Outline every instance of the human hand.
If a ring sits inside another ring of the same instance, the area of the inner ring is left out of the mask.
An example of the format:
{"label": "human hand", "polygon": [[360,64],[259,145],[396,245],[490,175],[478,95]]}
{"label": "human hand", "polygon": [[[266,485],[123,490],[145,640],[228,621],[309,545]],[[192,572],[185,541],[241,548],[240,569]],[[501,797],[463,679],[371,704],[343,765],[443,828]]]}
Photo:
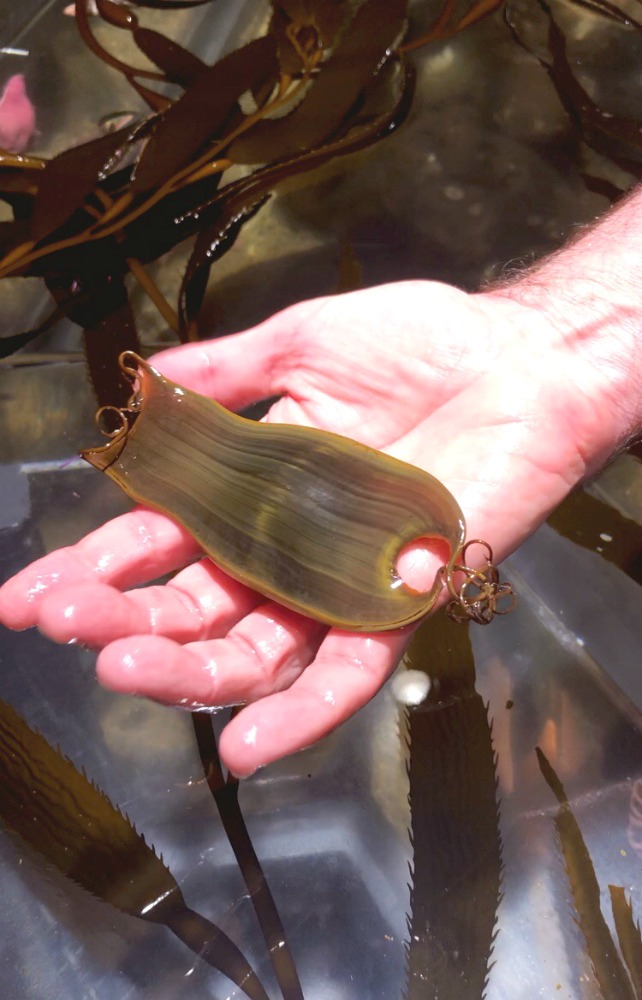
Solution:
{"label": "human hand", "polygon": [[[471,296],[445,285],[420,280],[295,305],[254,330],[220,340],[170,349],[151,360],[163,374],[234,409],[273,395],[280,396],[266,419],[325,428],[354,438],[429,471],[446,485],[464,510],[469,536],[487,539],[499,560],[520,543],[606,451],[613,434],[600,413],[600,373],[573,350],[546,314],[496,292]],[[377,634],[352,634],[327,628],[262,598],[203,559],[185,530],[157,512],[140,507],[98,529],[74,546],[54,552],[26,568],[0,589],[0,620],[15,629],[35,625],[58,642],[78,641],[101,650],[96,671],[106,687],[188,707],[249,703],[224,729],[219,749],[225,762],[238,776],[311,743],[344,721],[375,694],[398,660],[413,629]],[[440,562],[429,549],[418,547],[404,557],[400,568],[405,579],[417,589],[429,589]],[[126,590],[178,569],[168,585]]]}

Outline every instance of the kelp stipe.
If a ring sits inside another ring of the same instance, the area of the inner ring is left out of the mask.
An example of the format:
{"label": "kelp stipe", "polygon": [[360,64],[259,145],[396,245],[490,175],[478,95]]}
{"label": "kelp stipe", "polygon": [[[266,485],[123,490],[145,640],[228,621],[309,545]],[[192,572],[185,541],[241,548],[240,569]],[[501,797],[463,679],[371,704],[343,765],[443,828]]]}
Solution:
{"label": "kelp stipe", "polygon": [[[577,921],[584,938],[589,957],[604,1000],[641,1000],[640,995],[630,980],[600,906],[600,888],[591,857],[561,781],[541,749],[536,746],[536,754],[541,773],[560,805],[554,820],[577,915]],[[618,936],[626,960],[642,953],[642,941],[632,948],[632,928],[623,906],[626,902],[615,890],[610,896]],[[638,968],[637,979],[641,975]]]}
{"label": "kelp stipe", "polygon": [[303,992],[284,929],[274,900],[249,834],[239,802],[239,781],[230,774],[224,777],[219,755],[211,715],[195,712],[191,716],[206,781],[219,812],[220,818],[244,880],[262,932],[279,986],[284,1000],[304,1000]]}
{"label": "kelp stipe", "polygon": [[426,473],[338,435],[305,427],[254,422],[231,413],[217,403],[174,384],[137,356],[126,352],[120,363],[138,383],[129,411],[115,411],[122,424],[107,445],[82,452],[84,458],[117,482],[130,497],[166,512],[185,526],[211,558],[232,576],[286,606],[331,625],[353,630],[384,630],[400,627],[426,614],[434,605],[443,587],[440,573],[427,593],[417,593],[404,586],[394,567],[403,546],[423,536],[445,541],[451,550],[445,573],[452,573],[464,540],[465,527],[460,507],[442,484]]}
{"label": "kelp stipe", "polygon": [[497,798],[496,763],[486,706],[475,689],[475,668],[468,630],[453,623],[443,614],[438,614],[420,627],[406,655],[406,666],[430,674],[432,685],[426,701],[417,708],[408,709],[409,781],[413,858],[408,944],[408,982],[405,1000],[479,1000],[483,995],[491,958],[500,893],[502,863]]}
{"label": "kelp stipe", "polygon": [[125,815],[61,753],[30,727],[8,703],[0,701],[0,819],[12,834],[25,842],[43,858],[46,863],[97,897],[126,914],[166,926],[202,959],[229,978],[251,1000],[269,1000],[265,990],[241,951],[224,932],[187,906],[180,889],[170,871]]}

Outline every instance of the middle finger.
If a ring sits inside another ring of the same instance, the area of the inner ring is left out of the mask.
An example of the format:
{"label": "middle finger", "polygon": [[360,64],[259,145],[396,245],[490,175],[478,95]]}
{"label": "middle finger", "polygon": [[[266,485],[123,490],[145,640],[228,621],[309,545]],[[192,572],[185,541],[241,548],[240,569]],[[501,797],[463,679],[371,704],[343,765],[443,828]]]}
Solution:
{"label": "middle finger", "polygon": [[313,659],[327,631],[327,627],[272,602],[267,602],[254,610],[234,626],[225,637],[183,645],[157,636],[134,636],[111,643],[100,654],[97,665],[99,680],[113,690],[149,697],[167,704],[174,704],[189,708],[215,707],[252,701],[289,686]]}

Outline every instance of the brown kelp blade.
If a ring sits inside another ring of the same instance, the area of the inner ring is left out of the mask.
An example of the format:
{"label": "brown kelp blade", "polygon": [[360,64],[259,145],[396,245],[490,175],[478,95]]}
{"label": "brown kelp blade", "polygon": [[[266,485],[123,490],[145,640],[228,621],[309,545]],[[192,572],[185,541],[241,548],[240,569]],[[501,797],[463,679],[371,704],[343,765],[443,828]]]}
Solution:
{"label": "brown kelp blade", "polygon": [[49,280],[47,285],[65,315],[82,327],[87,371],[97,401],[101,406],[118,400],[123,406],[129,397],[131,388],[118,364],[114,353],[118,344],[121,350],[140,350],[137,326],[122,272],[95,274],[84,268],[65,282]]}
{"label": "brown kelp blade", "polygon": [[301,51],[301,42],[317,43],[325,50],[333,45],[337,34],[345,20],[348,0],[272,0],[273,12],[269,29],[277,43],[279,62],[282,72],[295,77],[304,67],[304,57]]}
{"label": "brown kelp blade", "polygon": [[541,773],[558,801],[559,807],[555,820],[555,824],[573,897],[579,925],[585,940],[587,952],[605,1000],[637,1000],[625,967],[620,957],[600,907],[600,889],[593,864],[579,826],[573,814],[562,783],[541,749],[537,746],[536,753]]}
{"label": "brown kelp blade", "polygon": [[406,1000],[424,1000],[428,997],[463,1000],[481,1000],[487,979],[493,947],[497,910],[500,901],[501,847],[496,790],[495,758],[486,708],[475,690],[475,668],[467,626],[454,624],[442,612],[421,625],[403,661],[407,667],[428,673],[434,683],[424,704],[408,711],[410,804],[413,854]]}
{"label": "brown kelp blade", "polygon": [[275,42],[269,35],[255,40],[229,54],[199,74],[192,85],[162,117],[143,151],[132,180],[132,190],[138,193],[145,192],[167,180],[213,137],[223,134],[226,121],[237,106],[238,100],[242,94],[276,73],[277,64]]}
{"label": "brown kelp blade", "polygon": [[[526,39],[526,34],[523,30],[519,8],[513,3],[506,7],[506,20],[517,41],[535,56],[548,74],[571,121],[585,142],[595,150],[607,156],[624,169],[637,175],[641,173],[642,134],[640,130],[640,121],[603,110],[593,99],[578,77],[574,67],[574,61],[569,58],[565,33],[556,20],[552,5],[545,0],[538,0],[538,5],[547,20],[546,54],[534,50]],[[613,21],[619,20],[609,4],[586,4],[580,0],[578,6],[589,6],[593,12]],[[639,30],[639,25],[625,16],[621,20],[629,27],[634,26]]]}
{"label": "brown kelp blade", "polygon": [[121,358],[128,371],[134,364],[138,386],[131,423],[103,447],[82,452],[84,458],[113,479],[130,497],[162,511],[181,523],[214,561],[234,578],[284,605],[327,624],[354,630],[388,630],[415,620],[431,611],[443,587],[440,572],[428,592],[419,594],[403,584],[395,567],[401,548],[420,537],[444,540],[451,552],[446,569],[451,572],[463,542],[465,527],[461,510],[443,484],[425,472],[344,437],[308,427],[255,422],[231,413],[217,403],[171,382],[135,354]]}
{"label": "brown kelp blade", "polygon": [[198,75],[206,69],[207,65],[187,49],[158,32],[147,28],[137,27],[132,32],[134,40],[143,53],[159,68],[163,71],[168,81],[187,87],[194,83]]}
{"label": "brown kelp blade", "polygon": [[220,818],[244,880],[268,949],[275,974],[284,1000],[304,1000],[300,981],[276,905],[248,831],[239,802],[239,781],[231,775],[224,779],[211,716],[206,713],[191,713],[192,720],[205,777],[219,812]]}
{"label": "brown kelp blade", "polygon": [[626,896],[623,887],[609,885],[612,911],[619,945],[630,975],[635,994],[637,1000],[642,1000],[642,938],[639,922],[634,920],[632,905]]}
{"label": "brown kelp blade", "polygon": [[642,526],[619,511],[581,488],[572,492],[548,518],[547,523],[562,536],[591,551],[598,552],[600,556],[615,565],[637,583],[642,585]]}
{"label": "brown kelp blade", "polygon": [[186,908],[181,891],[167,867],[123,813],[59,751],[55,749],[6,702],[0,700],[0,818],[7,828],[43,857],[46,863],[94,895],[125,913],[156,923],[164,923],[207,961],[233,981],[253,1000],[267,1000],[267,996],[256,976],[238,948],[223,932]]}
{"label": "brown kelp blade", "polygon": [[228,248],[228,242],[235,238],[243,224],[258,211],[270,193],[291,176],[317,168],[338,157],[345,156],[367,147],[392,132],[405,120],[414,95],[415,74],[412,66],[406,65],[400,75],[399,90],[392,107],[374,116],[367,123],[352,128],[347,134],[279,163],[257,170],[244,181],[231,185],[219,195],[214,196],[209,206],[200,206],[198,211],[204,223],[187,264],[179,295],[179,315],[182,329],[186,330],[192,327],[202,303],[211,267]]}
{"label": "brown kelp blade", "polygon": [[272,162],[296,155],[325,141],[339,128],[362,90],[379,70],[405,28],[406,0],[364,0],[327,62],[322,65],[317,77],[296,109],[283,117],[261,120],[231,144],[227,155],[236,163],[251,164]]}
{"label": "brown kelp blade", "polygon": [[39,177],[39,188],[31,219],[31,235],[34,240],[40,240],[66,222],[104,178],[109,167],[138,134],[138,124],[131,125],[60,153],[49,161]]}

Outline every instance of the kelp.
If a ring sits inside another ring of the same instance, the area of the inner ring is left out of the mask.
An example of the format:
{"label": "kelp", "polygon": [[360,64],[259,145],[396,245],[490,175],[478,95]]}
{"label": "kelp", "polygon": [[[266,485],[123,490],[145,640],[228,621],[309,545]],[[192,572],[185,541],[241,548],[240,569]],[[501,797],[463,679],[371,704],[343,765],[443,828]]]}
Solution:
{"label": "kelp", "polygon": [[642,1000],[642,938],[639,921],[634,920],[631,902],[626,897],[624,887],[608,885],[612,911],[616,932],[623,957],[630,975],[636,1000]]}
{"label": "kelp", "polygon": [[239,780],[230,774],[224,777],[217,746],[211,715],[194,712],[191,716],[206,780],[217,807],[222,823],[243,877],[263,935],[284,1000],[303,1000],[303,993],[284,929],[267,881],[252,843],[239,803]]}
{"label": "kelp", "polygon": [[354,127],[349,133],[315,149],[307,150],[291,158],[257,170],[251,179],[229,187],[225,197],[207,207],[199,207],[198,214],[204,221],[186,269],[179,294],[179,311],[180,331],[188,336],[195,331],[196,320],[202,303],[212,265],[229,247],[246,221],[259,210],[278,185],[304,168],[311,170],[323,165],[337,156],[344,156],[363,148],[392,131],[404,120],[409,110],[414,90],[415,75],[412,66],[405,66],[403,82],[397,102],[390,110],[375,116],[366,124]]}
{"label": "kelp", "polygon": [[582,488],[578,488],[569,495],[547,520],[547,524],[562,536],[587,549],[596,553],[619,568],[638,584],[642,584],[642,526]]}
{"label": "kelp", "polygon": [[[118,130],[66,150],[49,160],[0,152],[0,198],[13,208],[14,219],[3,226],[0,248],[0,277],[39,276],[47,286],[89,289],[91,276],[119,284],[129,275],[149,295],[169,327],[182,341],[199,337],[198,318],[212,264],[230,249],[241,229],[286,180],[381,141],[406,119],[414,91],[414,73],[404,58],[405,0],[364,0],[356,6],[344,0],[274,0],[266,33],[209,65],[163,33],[144,26],[139,17],[147,7],[158,11],[201,6],[215,0],[135,0],[125,5],[106,0],[96,0],[97,15],[114,33],[127,32],[146,63],[127,62],[111,53],[89,14],[91,0],[79,0],[74,9],[80,36],[92,53],[125,79],[151,110]],[[138,336],[131,314],[116,346],[112,340],[117,324],[102,307],[96,308],[90,325],[83,326],[90,378],[101,402],[109,394],[110,378],[120,406],[122,388],[113,360],[121,349],[138,350]],[[157,286],[145,266],[195,235],[175,307]],[[406,49],[455,34],[493,11],[500,0],[480,0],[462,12],[448,0],[429,37],[411,40]],[[31,331],[17,331],[1,348],[4,355],[28,345]],[[62,314],[78,323],[73,295],[57,301]]]}
{"label": "kelp", "polygon": [[427,699],[419,706],[408,710],[409,782],[413,860],[407,954],[408,970],[407,1000],[481,1000],[490,967],[500,893],[502,863],[497,798],[496,760],[486,706],[476,691],[474,658],[467,628],[454,624],[440,613],[422,625],[405,656],[404,666],[429,674],[432,683]]}
{"label": "kelp", "polygon": [[[582,142],[634,177],[642,178],[642,120],[630,118],[601,107],[591,96],[579,78],[578,71],[581,61],[569,58],[567,38],[556,14],[560,7],[559,1],[536,0],[537,8],[543,16],[545,27],[545,42],[535,42],[525,24],[525,6],[509,0],[505,8],[506,21],[519,44],[536,58],[548,75],[568,116],[569,123]],[[607,21],[642,34],[642,22],[607,0],[570,0],[570,4],[589,11]],[[589,188],[605,195],[613,201],[620,197],[628,185],[609,177],[596,176],[585,170],[583,177]]]}
{"label": "kelp", "polygon": [[[544,753],[537,746],[536,753],[541,773],[559,804],[555,819],[555,824],[577,915],[577,922],[585,941],[588,954],[604,1000],[642,1000],[638,987],[641,970],[639,959],[642,949],[639,931],[627,910],[623,890],[610,886],[611,899],[617,934],[625,961],[621,957],[600,906],[600,888],[595,869],[578,823],[573,813],[563,785]],[[627,971],[627,964],[633,973],[630,979]]]}
{"label": "kelp", "polygon": [[[123,76],[150,107],[150,113],[111,133],[66,150],[51,159],[0,154],[0,198],[14,208],[14,220],[4,226],[0,276],[42,276],[48,289],[67,289],[65,296],[54,293],[60,311],[87,330],[86,341],[90,374],[100,400],[106,396],[110,378],[118,394],[123,388],[112,362],[104,362],[108,351],[114,360],[122,349],[138,350],[138,337],[130,311],[116,347],[113,337],[126,305],[120,293],[114,297],[112,323],[104,288],[109,284],[128,289],[123,279],[130,273],[159,307],[166,322],[183,339],[197,336],[197,317],[212,262],[233,244],[237,232],[284,180],[383,139],[404,119],[411,101],[413,76],[396,49],[406,26],[404,0],[364,0],[356,10],[344,0],[274,2],[267,33],[209,65],[172,40],[140,23],[137,8],[171,9],[192,3],[132,3],[125,6],[106,0],[97,0],[98,16],[115,32],[128,32],[137,48],[154,66],[130,64],[113,55],[98,38],[88,14],[88,0],[78,0],[76,17],[81,38],[94,54]],[[166,300],[145,268],[147,264],[195,234],[199,236],[188,260],[177,310]],[[80,316],[71,289],[85,297],[89,290],[89,323]],[[242,178],[227,182],[227,170],[241,164],[250,168]],[[5,347],[28,343],[26,332]]]}
{"label": "kelp", "polygon": [[229,978],[252,1000],[269,1000],[262,985],[240,950],[224,932],[187,906],[180,889],[170,871],[125,815],[82,773],[59,750],[55,749],[6,702],[0,700],[0,819],[12,834],[27,844],[50,866],[98,898],[124,913],[153,923],[164,924],[200,957]]}

